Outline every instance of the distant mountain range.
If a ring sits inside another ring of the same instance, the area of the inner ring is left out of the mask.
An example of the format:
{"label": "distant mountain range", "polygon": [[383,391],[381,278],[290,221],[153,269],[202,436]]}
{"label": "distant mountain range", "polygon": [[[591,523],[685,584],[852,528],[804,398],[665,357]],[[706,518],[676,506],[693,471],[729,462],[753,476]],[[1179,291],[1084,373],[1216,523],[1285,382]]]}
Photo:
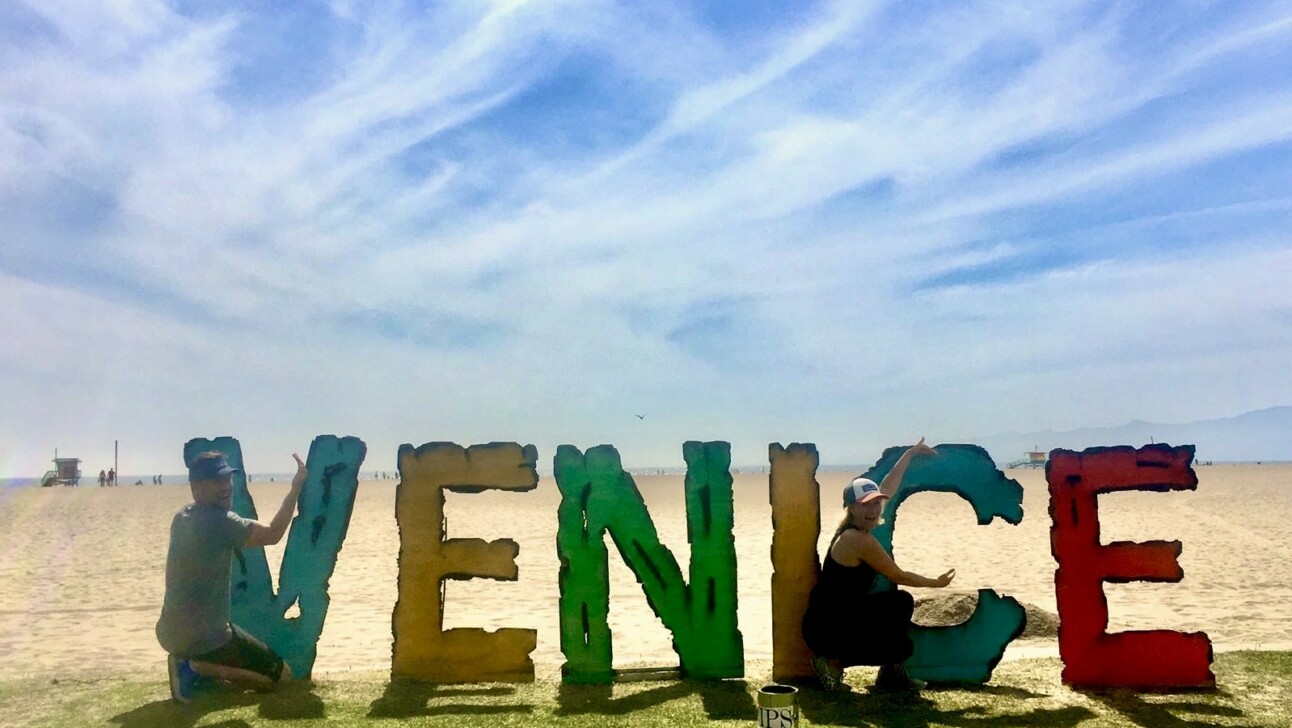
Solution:
{"label": "distant mountain range", "polygon": [[999,464],[1021,459],[1028,450],[1048,451],[1055,448],[1079,450],[1095,446],[1131,445],[1136,447],[1153,442],[1175,445],[1193,444],[1196,448],[1196,459],[1202,461],[1292,461],[1292,406],[1277,406],[1226,418],[1173,424],[1149,422],[1136,420],[1120,426],[1083,428],[1064,431],[1047,430],[1029,433],[1009,433],[980,437],[971,441],[984,447]]}

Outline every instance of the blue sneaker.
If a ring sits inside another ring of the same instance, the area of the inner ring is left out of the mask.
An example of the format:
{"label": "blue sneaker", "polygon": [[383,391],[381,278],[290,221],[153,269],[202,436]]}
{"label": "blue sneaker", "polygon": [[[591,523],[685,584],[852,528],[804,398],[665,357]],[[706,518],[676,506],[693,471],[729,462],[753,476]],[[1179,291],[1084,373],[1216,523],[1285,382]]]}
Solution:
{"label": "blue sneaker", "polygon": [[188,660],[174,655],[168,655],[168,666],[169,682],[172,699],[180,703],[190,703],[202,693],[209,685],[211,681],[193,670]]}

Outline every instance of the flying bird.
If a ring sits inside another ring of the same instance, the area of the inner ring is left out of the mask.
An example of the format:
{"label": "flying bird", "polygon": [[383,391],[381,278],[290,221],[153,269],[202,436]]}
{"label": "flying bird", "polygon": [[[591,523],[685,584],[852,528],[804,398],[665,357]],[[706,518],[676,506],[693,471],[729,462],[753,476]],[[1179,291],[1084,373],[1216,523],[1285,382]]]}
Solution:
{"label": "flying bird", "polygon": [[645,415],[643,414],[635,414],[636,417],[640,420],[644,420]]}

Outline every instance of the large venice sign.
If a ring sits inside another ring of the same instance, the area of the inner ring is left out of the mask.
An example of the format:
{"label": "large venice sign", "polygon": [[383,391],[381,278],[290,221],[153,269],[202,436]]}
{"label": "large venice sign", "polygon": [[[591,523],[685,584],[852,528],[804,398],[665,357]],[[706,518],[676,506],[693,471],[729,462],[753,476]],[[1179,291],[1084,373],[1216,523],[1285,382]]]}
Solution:
{"label": "large venice sign", "polygon": [[[726,678],[744,675],[743,642],[738,626],[730,445],[725,442],[686,442],[683,447],[687,528],[691,554],[686,573],[660,538],[639,491],[614,447],[558,447],[552,467],[561,498],[557,513],[560,598],[558,606],[564,681],[602,684],[614,680],[609,612],[609,540],[635,575],[651,608],[671,633],[683,677]],[[1213,685],[1211,644],[1205,634],[1159,630],[1109,633],[1104,582],[1180,581],[1180,542],[1100,543],[1097,495],[1115,491],[1196,489],[1192,446],[1149,445],[1052,452],[1047,467],[1063,681],[1072,685],[1154,688]],[[515,541],[447,538],[444,491],[471,493],[489,489],[528,491],[537,487],[537,449],[510,442],[462,447],[448,442],[400,447],[396,513],[400,534],[398,598],[393,611],[393,675],[440,683],[533,680],[534,629],[443,629],[445,579],[517,579]],[[263,549],[245,549],[236,559],[232,574],[233,618],[283,655],[296,675],[310,675],[329,602],[327,586],[348,527],[367,446],[355,437],[320,436],[312,442],[307,463],[309,473],[289,535],[275,594]],[[820,456],[812,444],[769,445],[769,496],[772,507],[773,674],[779,680],[811,676],[810,657],[798,628],[819,569],[820,491],[816,476]],[[960,626],[913,628],[914,654],[906,664],[910,674],[933,681],[987,682],[1009,643],[1024,630],[1025,612],[1016,599],[981,588],[976,612]],[[908,496],[925,491],[951,492],[969,501],[981,525],[999,518],[1016,525],[1023,519],[1021,486],[998,469],[982,447],[950,444],[937,446],[940,457],[913,460],[876,536],[890,551],[899,508]],[[185,462],[207,449],[223,451],[233,466],[243,470],[239,442],[227,437],[191,440],[184,448]],[[242,473],[235,475],[233,509],[247,518],[257,516]],[[881,481],[904,448],[889,448],[866,476]],[[300,616],[285,616],[294,604]]]}

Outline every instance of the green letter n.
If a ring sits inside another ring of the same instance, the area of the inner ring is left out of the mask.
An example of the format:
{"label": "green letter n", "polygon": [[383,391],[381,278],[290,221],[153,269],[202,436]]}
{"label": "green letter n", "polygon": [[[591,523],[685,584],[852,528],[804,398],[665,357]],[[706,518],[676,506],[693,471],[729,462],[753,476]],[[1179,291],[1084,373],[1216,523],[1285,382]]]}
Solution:
{"label": "green letter n", "polygon": [[564,655],[563,678],[568,683],[604,683],[613,680],[611,637],[607,619],[609,607],[609,566],[605,535],[609,533],[624,560],[642,586],[650,606],[671,633],[684,676],[694,678],[743,677],[743,640],[737,626],[736,565],[733,531],[732,479],[730,475],[730,445],[725,442],[689,442],[682,446],[687,467],[685,484],[688,539],[691,545],[690,584],[685,581],[675,558],[661,543],[634,479],[623,470],[618,452],[609,444],[592,448],[585,455],[570,445],[559,446],[554,462],[554,473],[562,498],[558,511],[558,555],[560,559],[560,643]]}

